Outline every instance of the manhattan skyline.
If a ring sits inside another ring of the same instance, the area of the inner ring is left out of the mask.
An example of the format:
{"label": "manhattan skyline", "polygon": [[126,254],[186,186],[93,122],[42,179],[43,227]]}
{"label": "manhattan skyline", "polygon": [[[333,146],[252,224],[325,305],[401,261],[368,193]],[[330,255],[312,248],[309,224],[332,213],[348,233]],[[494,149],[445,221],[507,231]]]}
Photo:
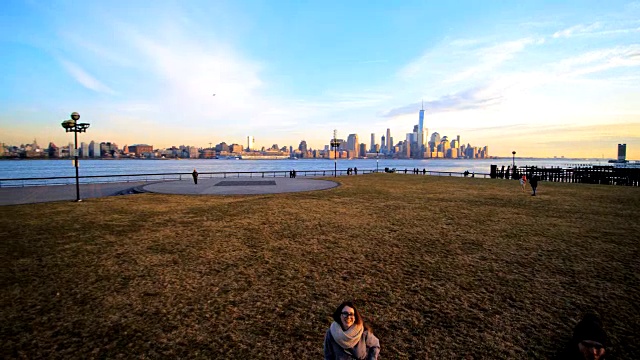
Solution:
{"label": "manhattan skyline", "polygon": [[522,157],[615,157],[615,144],[627,143],[629,160],[640,158],[640,1],[589,1],[496,3],[460,2],[445,4],[408,1],[399,5],[325,1],[307,3],[255,1],[192,1],[185,3],[170,1],[131,4],[125,1],[84,3],[9,1],[0,17],[0,64],[3,68],[0,92],[0,142],[10,144],[28,143],[35,138],[66,145],[70,138],[59,125],[74,110],[82,115],[81,121],[92,124],[86,138],[105,139],[121,144],[148,143],[160,148],[182,143],[202,147],[222,139],[242,144],[253,135],[257,146],[298,143],[304,138],[311,148],[322,148],[337,128],[341,138],[356,132],[363,141],[373,131],[379,138],[387,128],[400,139],[419,122],[419,112],[424,99],[424,128],[444,134],[462,134],[466,142],[489,145],[492,155],[509,157],[513,149]]}

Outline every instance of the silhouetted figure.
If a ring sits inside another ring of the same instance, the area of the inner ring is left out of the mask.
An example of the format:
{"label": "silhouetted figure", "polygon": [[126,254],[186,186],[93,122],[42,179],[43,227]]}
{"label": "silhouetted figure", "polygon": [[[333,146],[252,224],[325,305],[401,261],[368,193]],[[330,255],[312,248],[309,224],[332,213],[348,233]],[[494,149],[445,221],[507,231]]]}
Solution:
{"label": "silhouetted figure", "polygon": [[510,178],[511,170],[510,172],[511,166],[507,166],[507,168],[505,174],[505,179],[509,179]]}
{"label": "silhouetted figure", "polygon": [[505,169],[504,164],[501,168],[500,173],[500,178],[503,179],[504,179]]}
{"label": "silhouetted figure", "polygon": [[580,360],[604,360],[606,356],[606,349],[608,345],[608,337],[602,326],[602,322],[598,316],[594,314],[586,314],[574,329],[573,336],[569,343],[559,358],[559,359]]}
{"label": "silhouetted figure", "polygon": [[409,169],[405,168],[404,171],[405,174],[407,174],[407,170]]}
{"label": "silhouetted figure", "polygon": [[295,178],[296,178],[297,175],[295,170],[296,169],[292,170],[292,177]]}
{"label": "silhouetted figure", "polygon": [[423,172],[422,170],[423,175],[426,175],[426,168],[423,168]]}
{"label": "silhouetted figure", "polygon": [[357,167],[354,167],[353,172],[354,170],[354,175],[357,175]]}
{"label": "silhouetted figure", "polygon": [[198,177],[198,173],[194,167],[193,173],[192,171],[192,175],[194,183],[195,184],[197,185]]}
{"label": "silhouetted figure", "polygon": [[538,182],[539,180],[537,175],[533,175],[530,180],[529,182],[533,191],[532,196],[536,196],[536,191],[538,184]]}
{"label": "silhouetted figure", "polygon": [[464,177],[468,177],[469,173],[468,169],[467,171],[466,169],[463,174],[464,174]]}

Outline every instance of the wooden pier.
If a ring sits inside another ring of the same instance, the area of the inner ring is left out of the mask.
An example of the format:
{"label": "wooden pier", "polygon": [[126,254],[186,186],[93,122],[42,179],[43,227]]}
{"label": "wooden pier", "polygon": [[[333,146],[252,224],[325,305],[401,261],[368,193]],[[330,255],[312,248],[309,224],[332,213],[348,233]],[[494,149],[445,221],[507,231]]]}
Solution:
{"label": "wooden pier", "polygon": [[640,168],[632,167],[598,166],[591,166],[567,168],[557,167],[539,167],[531,166],[513,167],[509,166],[498,169],[497,165],[491,165],[491,170],[490,174],[491,178],[512,179],[518,179],[525,174],[529,180],[533,175],[537,175],[540,180],[545,181],[576,183],[630,186],[640,186]]}

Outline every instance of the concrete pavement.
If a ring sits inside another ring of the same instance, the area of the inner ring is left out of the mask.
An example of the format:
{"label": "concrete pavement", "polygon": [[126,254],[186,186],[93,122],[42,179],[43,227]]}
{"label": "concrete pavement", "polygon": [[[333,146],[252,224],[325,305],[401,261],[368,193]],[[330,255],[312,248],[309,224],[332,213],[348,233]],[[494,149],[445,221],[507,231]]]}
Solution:
{"label": "concrete pavement", "polygon": [[[80,195],[81,199],[104,197],[108,196],[132,194],[144,192],[167,194],[200,195],[230,195],[263,194],[323,190],[338,186],[337,182],[307,178],[239,178],[214,178],[200,179],[197,186],[190,180],[163,181],[151,183],[147,182],[80,184]],[[56,185],[50,186],[14,187],[0,188],[0,205],[11,205],[60,201],[72,201],[76,199],[75,185]]]}

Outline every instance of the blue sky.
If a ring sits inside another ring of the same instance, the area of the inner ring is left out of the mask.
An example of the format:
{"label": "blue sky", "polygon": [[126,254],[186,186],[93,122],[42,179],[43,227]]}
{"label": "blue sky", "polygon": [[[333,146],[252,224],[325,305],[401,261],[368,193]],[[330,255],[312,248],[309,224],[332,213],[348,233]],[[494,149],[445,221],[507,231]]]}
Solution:
{"label": "blue sky", "polygon": [[73,110],[81,113],[83,120],[92,124],[82,140],[113,141],[119,144],[148,143],[158,147],[184,144],[202,146],[223,141],[244,143],[247,135],[255,136],[257,146],[296,145],[303,139],[314,148],[324,147],[336,128],[341,139],[354,132],[368,145],[372,131],[378,140],[389,127],[396,142],[404,139],[417,123],[421,99],[425,101],[427,129],[452,137],[461,135],[462,142],[477,146],[488,145],[492,155],[509,156],[513,149],[523,156],[615,157],[617,143],[628,143],[628,158],[640,158],[640,1],[517,2],[337,1],[7,1],[0,16],[0,143],[17,144],[30,142],[66,144],[71,138],[59,125]]}

